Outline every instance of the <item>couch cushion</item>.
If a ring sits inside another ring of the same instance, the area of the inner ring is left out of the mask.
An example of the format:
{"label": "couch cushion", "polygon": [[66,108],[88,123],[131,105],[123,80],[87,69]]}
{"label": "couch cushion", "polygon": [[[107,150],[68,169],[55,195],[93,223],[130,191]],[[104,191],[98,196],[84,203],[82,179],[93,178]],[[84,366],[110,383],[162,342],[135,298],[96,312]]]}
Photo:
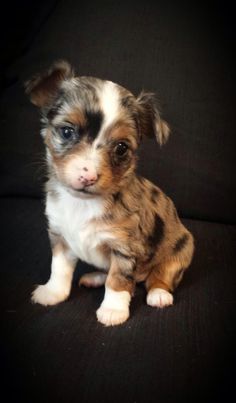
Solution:
{"label": "couch cushion", "polygon": [[231,56],[233,39],[227,25],[230,9],[226,9],[226,17],[216,4],[210,9],[198,2],[194,5],[170,5],[162,1],[139,2],[130,0],[116,2],[100,1],[99,5],[95,2],[69,0],[58,2],[54,11],[39,33],[27,53],[12,66],[11,70],[20,80],[5,92],[1,99],[1,151],[0,156],[3,172],[1,193],[5,195],[20,194],[41,196],[42,192],[38,180],[38,161],[42,160],[43,149],[39,135],[39,114],[29,103],[23,92],[23,81],[36,72],[46,67],[56,59],[66,58],[76,67],[79,74],[96,76],[113,80],[129,88],[137,94],[142,88],[157,93],[163,106],[164,115],[173,130],[168,144],[160,150],[154,140],[145,142],[140,152],[140,172],[155,182],[174,199],[180,212],[186,216],[227,222],[231,223],[235,222],[235,183],[234,179],[235,163],[235,90],[233,86],[235,70]]}
{"label": "couch cushion", "polygon": [[46,229],[46,221],[43,215],[43,203],[37,200],[5,198],[0,201],[0,208],[2,228],[1,258],[4,263],[1,267],[1,291],[4,326],[2,330],[2,362],[4,366],[4,384],[7,389],[8,401],[29,402],[45,401],[70,402],[127,402],[148,403],[161,402],[223,401],[233,386],[235,304],[235,286],[236,230],[234,226],[189,220],[185,220],[185,224],[194,234],[196,241],[196,253],[192,264],[175,294],[175,305],[160,311],[145,305],[145,292],[142,285],[138,285],[131,306],[131,318],[120,327],[106,328],[96,321],[95,312],[103,298],[104,288],[93,290],[78,288],[77,281],[81,273],[92,269],[81,262],[78,266],[71,295],[67,301],[54,307],[47,308],[30,303],[30,296],[35,284],[47,282],[50,271],[50,252]]}

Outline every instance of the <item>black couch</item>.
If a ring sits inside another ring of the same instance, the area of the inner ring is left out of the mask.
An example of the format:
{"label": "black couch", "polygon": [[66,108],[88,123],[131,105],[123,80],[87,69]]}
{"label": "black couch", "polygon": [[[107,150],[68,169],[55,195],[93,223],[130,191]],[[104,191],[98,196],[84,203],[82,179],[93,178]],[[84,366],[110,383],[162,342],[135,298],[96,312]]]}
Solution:
{"label": "black couch", "polygon": [[[188,2],[179,4],[163,1],[58,1],[51,0],[32,7],[32,2],[22,1],[19,6],[8,5],[8,12],[2,14],[1,35],[2,50],[1,137],[0,161],[1,165],[0,207],[1,219],[1,287],[3,326],[1,334],[3,381],[6,402],[118,402],[131,403],[206,402],[227,401],[229,395],[234,389],[236,272],[235,187],[235,79],[233,11],[229,3],[215,2],[204,4]],[[185,224],[193,233],[196,243],[196,250],[193,262],[176,292],[174,306],[163,310],[156,310],[146,305],[144,286],[138,285],[131,306],[131,318],[120,327],[106,328],[96,321],[95,312],[102,300],[104,289],[89,290],[77,286],[80,274],[92,268],[79,262],[70,299],[60,305],[48,308],[31,304],[30,295],[35,284],[46,282],[49,276],[51,257],[44,213],[43,185],[45,178],[43,159],[44,151],[39,132],[39,113],[29,102],[23,90],[23,81],[60,58],[65,58],[76,67],[78,74],[110,79],[130,89],[137,95],[143,88],[157,93],[162,105],[163,115],[173,129],[170,140],[161,150],[154,140],[144,140],[140,150],[139,172],[158,184],[174,201]]]}

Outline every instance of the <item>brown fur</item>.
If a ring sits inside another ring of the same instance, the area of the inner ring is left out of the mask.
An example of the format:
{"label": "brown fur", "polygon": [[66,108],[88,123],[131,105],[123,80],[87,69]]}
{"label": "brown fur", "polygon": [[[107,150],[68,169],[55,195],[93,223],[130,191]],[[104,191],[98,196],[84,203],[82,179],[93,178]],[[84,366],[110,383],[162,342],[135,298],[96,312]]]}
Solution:
{"label": "brown fur", "polygon": [[61,81],[72,76],[72,70],[70,66],[67,62],[63,61],[57,61],[52,67],[49,71],[44,74],[34,76],[33,78],[25,83],[26,93],[30,95],[31,101],[33,104],[41,108],[49,104],[52,100],[56,94]]}

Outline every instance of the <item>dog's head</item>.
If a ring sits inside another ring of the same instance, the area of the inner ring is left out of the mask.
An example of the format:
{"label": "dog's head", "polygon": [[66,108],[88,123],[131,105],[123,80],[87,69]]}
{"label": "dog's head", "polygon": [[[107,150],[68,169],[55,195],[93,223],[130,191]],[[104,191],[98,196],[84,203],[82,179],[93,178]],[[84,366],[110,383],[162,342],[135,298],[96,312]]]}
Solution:
{"label": "dog's head", "polygon": [[153,94],[143,92],[137,97],[122,87],[112,82],[90,77],[76,77],[68,63],[64,61],[56,62],[46,73],[34,77],[26,83],[26,91],[30,96],[32,103],[41,108],[43,125],[42,132],[47,150],[47,159],[51,174],[55,176],[67,188],[77,194],[95,194],[114,193],[122,187],[127,185],[135,170],[137,149],[143,135],[156,137],[157,141],[161,144],[167,140],[169,133],[169,127],[161,118]]}

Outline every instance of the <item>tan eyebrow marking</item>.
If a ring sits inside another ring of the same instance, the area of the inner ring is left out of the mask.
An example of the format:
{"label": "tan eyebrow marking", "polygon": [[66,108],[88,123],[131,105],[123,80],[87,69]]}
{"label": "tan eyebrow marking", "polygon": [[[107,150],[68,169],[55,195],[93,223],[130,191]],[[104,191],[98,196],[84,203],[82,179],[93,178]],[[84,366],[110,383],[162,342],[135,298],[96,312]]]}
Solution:
{"label": "tan eyebrow marking", "polygon": [[109,138],[111,138],[115,140],[125,140],[125,139],[129,140],[129,141],[133,147],[136,147],[137,145],[136,131],[130,126],[126,124],[124,123],[126,122],[117,122],[113,128],[111,127],[109,131]]}
{"label": "tan eyebrow marking", "polygon": [[78,108],[74,108],[71,112],[66,115],[66,119],[70,122],[75,125],[84,126],[86,125],[86,120],[85,116],[82,111]]}

